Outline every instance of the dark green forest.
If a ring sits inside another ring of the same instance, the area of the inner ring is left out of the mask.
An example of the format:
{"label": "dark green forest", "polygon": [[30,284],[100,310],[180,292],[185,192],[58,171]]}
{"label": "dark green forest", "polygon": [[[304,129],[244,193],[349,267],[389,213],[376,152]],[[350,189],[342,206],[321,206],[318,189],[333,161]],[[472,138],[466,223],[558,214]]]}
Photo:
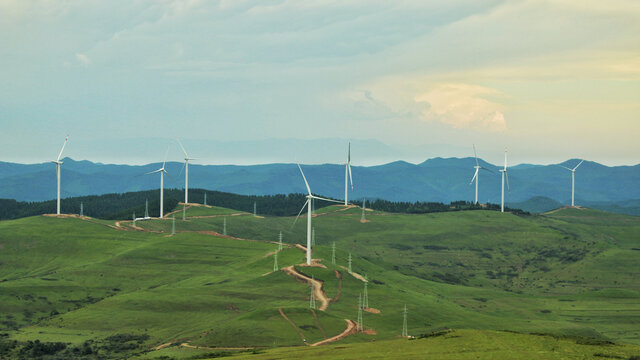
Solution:
{"label": "dark green forest", "polygon": [[[145,201],[149,201],[149,216],[155,217],[159,216],[159,190],[146,191],[76,197],[61,199],[61,213],[79,214],[82,202],[84,215],[102,219],[130,219],[134,212],[139,218],[145,215]],[[256,203],[258,214],[265,215],[279,216],[296,215],[306,200],[303,194],[251,196],[199,189],[189,189],[189,201],[195,203],[204,203],[204,194],[207,193],[207,204],[249,212],[253,212],[254,203]],[[0,219],[12,219],[49,213],[55,213],[56,201],[52,200],[41,202],[20,202],[10,199],[0,199]],[[184,189],[164,189],[164,212],[166,213],[174,209],[184,198]],[[317,209],[330,204],[323,201],[316,204]]]}
{"label": "dark green forest", "polygon": [[[144,216],[145,210],[145,201],[149,201],[149,216],[155,217],[159,216],[159,190],[150,190],[146,191],[76,197],[61,199],[61,212],[67,214],[79,214],[81,205],[85,216],[103,219],[130,219],[134,212],[138,218]],[[306,200],[304,194],[253,195],[241,195],[230,193],[200,189],[189,189],[189,201],[195,203],[204,203],[204,194],[207,193],[207,204],[252,213],[255,202],[258,215],[279,216],[296,216]],[[377,199],[366,202],[366,206],[375,210],[398,213],[425,213],[470,210],[501,210],[498,204],[477,205],[470,202],[458,201],[447,204],[432,202],[394,202]],[[52,200],[40,202],[21,202],[11,199],[0,199],[0,219],[13,219],[49,213],[55,213],[56,201]],[[164,212],[166,213],[176,208],[179,202],[184,200],[184,189],[165,189],[164,194]],[[333,204],[325,201],[314,201],[314,208],[320,208]],[[525,215],[525,212],[515,209],[508,209],[512,212]],[[362,206],[362,201],[353,201],[355,205]]]}

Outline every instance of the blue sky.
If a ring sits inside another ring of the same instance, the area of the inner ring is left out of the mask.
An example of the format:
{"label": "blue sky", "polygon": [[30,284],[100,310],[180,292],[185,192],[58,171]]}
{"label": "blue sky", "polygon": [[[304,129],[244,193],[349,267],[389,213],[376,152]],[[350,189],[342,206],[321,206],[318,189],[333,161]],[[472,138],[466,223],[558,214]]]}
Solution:
{"label": "blue sky", "polygon": [[[195,148],[202,163],[255,163],[276,161],[337,162],[343,159],[324,148],[323,139],[354,139],[354,163],[373,164],[401,158],[415,163],[431,157],[470,156],[474,142],[483,158],[499,164],[503,149],[508,146],[513,163],[555,163],[581,157],[611,165],[639,163],[640,153],[640,20],[640,3],[636,1],[555,0],[543,1],[165,1],[44,1],[0,0],[0,126],[0,161],[39,162],[54,159],[66,134],[71,134],[66,155],[79,159],[119,163],[161,162],[167,141],[180,136],[187,148]],[[236,157],[233,150],[215,154],[213,149],[226,145],[246,150]],[[170,158],[181,158],[173,145]],[[268,154],[275,146],[287,148]],[[315,140],[302,147],[300,140]],[[388,149],[387,155],[373,149]]]}

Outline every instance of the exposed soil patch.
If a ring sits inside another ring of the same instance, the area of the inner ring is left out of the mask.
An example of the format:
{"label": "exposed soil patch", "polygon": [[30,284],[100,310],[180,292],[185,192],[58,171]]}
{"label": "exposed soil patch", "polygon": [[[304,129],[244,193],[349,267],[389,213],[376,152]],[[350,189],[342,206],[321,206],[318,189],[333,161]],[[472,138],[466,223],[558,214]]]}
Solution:
{"label": "exposed soil patch", "polygon": [[366,279],[361,275],[357,273],[353,272],[348,272],[348,269],[344,266],[340,265],[340,267],[346,270],[347,270],[348,273],[354,277],[364,282],[368,282],[368,280]]}
{"label": "exposed soil patch", "polygon": [[319,280],[313,279],[296,271],[295,266],[292,265],[281,269],[287,273],[287,274],[294,277],[299,280],[310,284],[313,283],[314,285],[314,295],[316,299],[321,302],[321,304],[318,309],[324,312],[328,307],[330,300],[326,295],[322,289],[323,283]]}
{"label": "exposed soil patch", "polygon": [[346,329],[341,333],[335,336],[316,343],[309,345],[312,346],[318,346],[337,341],[355,333],[356,333],[357,325],[358,324],[354,321],[349,319],[344,319],[347,324],[347,325]]}

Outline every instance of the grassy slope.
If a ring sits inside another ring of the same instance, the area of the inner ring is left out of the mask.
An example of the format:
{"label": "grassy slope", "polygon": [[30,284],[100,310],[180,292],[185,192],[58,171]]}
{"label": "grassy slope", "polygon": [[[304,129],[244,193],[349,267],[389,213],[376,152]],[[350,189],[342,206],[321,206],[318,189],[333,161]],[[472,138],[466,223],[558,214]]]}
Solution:
{"label": "grassy slope", "polygon": [[[381,314],[364,314],[365,327],[376,329],[378,339],[393,339],[401,330],[401,309],[406,303],[410,310],[409,333],[417,334],[443,327],[549,332],[604,337],[639,344],[640,296],[637,265],[640,253],[635,235],[640,232],[639,219],[584,210],[564,210],[541,217],[520,218],[507,214],[480,211],[421,215],[391,215],[367,212],[368,223],[361,223],[358,208],[336,213],[324,208],[325,215],[314,218],[317,246],[314,257],[323,258],[329,269],[299,269],[325,282],[327,295],[335,296],[338,284],[333,271],[342,271],[341,300],[331,305],[326,313],[318,312],[320,325],[330,337],[344,329],[344,318],[356,319],[357,298],[364,285],[344,270],[349,251],[353,253],[353,270],[368,275],[370,306],[382,310]],[[196,218],[176,222],[177,236],[118,230],[81,220],[37,217],[0,222],[0,293],[0,319],[4,327],[19,326],[12,338],[78,342],[117,333],[149,333],[148,346],[178,339],[205,346],[265,346],[302,344],[298,335],[276,310],[281,307],[312,343],[323,338],[308,308],[309,287],[280,272],[269,274],[273,266],[273,256],[263,257],[277,247],[273,244],[235,240],[183,231],[205,230],[222,232],[222,217]],[[293,218],[257,218],[250,215],[227,216],[228,235],[274,241],[282,230],[286,242],[304,241],[304,217],[291,229]],[[279,254],[279,266],[303,262],[303,252],[290,248]],[[171,220],[151,220],[136,225],[169,233]],[[187,211],[190,216],[217,215],[230,211],[193,207]],[[337,242],[337,265],[332,266],[329,243]],[[371,335],[353,335],[342,342],[370,341]]]}
{"label": "grassy slope", "polygon": [[232,359],[298,359],[302,358],[327,359],[415,359],[422,358],[445,359],[574,359],[599,358],[627,359],[640,354],[640,346],[626,345],[591,345],[581,344],[572,339],[491,331],[457,330],[441,336],[414,340],[392,340],[346,345],[342,344],[311,348],[304,347],[272,349],[262,354],[240,355],[232,357]]}

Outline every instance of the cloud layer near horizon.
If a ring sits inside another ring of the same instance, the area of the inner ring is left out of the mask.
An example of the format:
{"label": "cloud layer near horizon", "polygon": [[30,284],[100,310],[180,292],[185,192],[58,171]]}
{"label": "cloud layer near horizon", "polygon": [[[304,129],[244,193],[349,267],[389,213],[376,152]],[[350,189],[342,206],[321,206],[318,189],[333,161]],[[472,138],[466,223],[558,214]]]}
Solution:
{"label": "cloud layer near horizon", "polygon": [[109,152],[108,138],[149,136],[233,140],[275,138],[373,138],[386,143],[419,145],[442,143],[463,147],[475,142],[488,153],[498,156],[503,146],[517,147],[533,161],[586,157],[610,163],[633,163],[640,153],[634,134],[639,133],[640,97],[640,4],[634,1],[459,1],[437,2],[413,1],[154,1],[64,1],[28,2],[16,0],[0,0],[0,66],[4,74],[0,87],[0,120],[6,130],[0,136],[3,160],[18,160],[27,153],[31,159],[54,150],[66,133],[103,144],[92,151]]}

